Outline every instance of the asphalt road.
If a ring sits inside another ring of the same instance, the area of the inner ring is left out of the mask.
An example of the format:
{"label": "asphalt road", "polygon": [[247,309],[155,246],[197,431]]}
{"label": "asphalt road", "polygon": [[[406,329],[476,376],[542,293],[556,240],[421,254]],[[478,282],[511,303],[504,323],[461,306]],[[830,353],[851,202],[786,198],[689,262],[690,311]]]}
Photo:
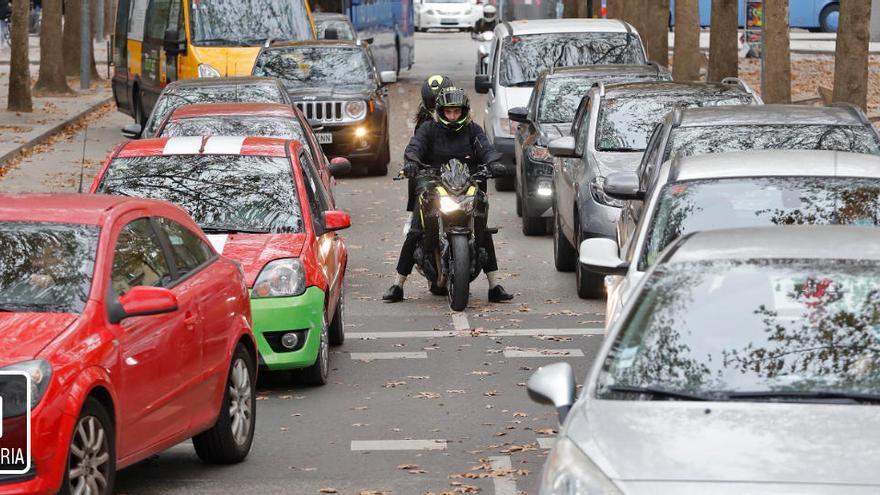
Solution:
{"label": "asphalt road", "polygon": [[[330,384],[316,389],[295,384],[287,374],[261,377],[254,448],[244,464],[211,468],[199,462],[189,441],[118,473],[119,494],[275,493],[416,494],[449,492],[499,494],[535,493],[540,470],[557,423],[554,410],[529,401],[524,385],[533,369],[564,358],[574,366],[578,379],[584,376],[600,343],[604,302],[578,300],[574,291],[574,274],[557,273],[553,266],[551,237],[526,238],[521,234],[512,193],[491,192],[490,224],[502,227],[496,241],[504,287],[517,296],[510,304],[487,304],[484,276],[472,283],[473,298],[467,311],[453,316],[443,298],[430,295],[425,281],[415,273],[406,284],[406,302],[383,304],[381,294],[392,282],[405,219],[405,184],[388,178],[356,177],[340,179],[336,192],[338,206],[351,212],[353,228],[343,232],[350,254],[346,291],[346,344],[332,351]],[[473,92],[473,70],[477,46],[466,33],[417,34],[416,65],[390,88],[393,171],[398,169],[403,149],[411,134],[420,80],[432,73],[446,73],[471,93],[476,121],[482,124],[485,98]],[[77,190],[82,133],[21,163],[30,174],[21,180],[0,182],[2,190]],[[91,124],[86,149],[86,186],[102,159],[121,138],[118,130],[130,120],[113,110]],[[458,330],[465,336],[446,336]]]}

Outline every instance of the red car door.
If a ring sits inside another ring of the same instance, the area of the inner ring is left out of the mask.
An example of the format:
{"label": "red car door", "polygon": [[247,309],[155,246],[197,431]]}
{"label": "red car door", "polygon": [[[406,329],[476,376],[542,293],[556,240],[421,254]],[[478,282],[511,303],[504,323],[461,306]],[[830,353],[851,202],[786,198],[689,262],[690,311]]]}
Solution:
{"label": "red car door", "polygon": [[313,225],[316,235],[314,241],[316,245],[315,254],[328,282],[328,307],[334,308],[342,287],[341,283],[342,269],[342,240],[335,231],[322,232],[322,213],[331,209],[326,192],[317,177],[317,172],[309,156],[305,151],[301,151],[298,156],[305,184],[309,207],[313,220]]}

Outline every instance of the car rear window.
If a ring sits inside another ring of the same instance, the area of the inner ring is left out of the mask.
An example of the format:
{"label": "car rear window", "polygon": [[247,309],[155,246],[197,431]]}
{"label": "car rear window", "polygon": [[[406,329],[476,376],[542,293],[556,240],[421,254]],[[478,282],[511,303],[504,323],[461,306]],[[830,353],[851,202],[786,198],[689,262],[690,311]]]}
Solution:
{"label": "car rear window", "polygon": [[196,117],[170,120],[162,130],[160,134],[161,137],[194,136],[251,136],[296,139],[306,143],[302,127],[298,121],[292,118],[248,116],[226,116],[222,117]]}

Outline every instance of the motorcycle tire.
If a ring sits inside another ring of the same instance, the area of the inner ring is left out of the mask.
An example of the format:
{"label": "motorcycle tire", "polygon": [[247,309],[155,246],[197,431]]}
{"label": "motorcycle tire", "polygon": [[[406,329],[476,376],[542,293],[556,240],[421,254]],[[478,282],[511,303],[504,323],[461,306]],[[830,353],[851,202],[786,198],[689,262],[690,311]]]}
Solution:
{"label": "motorcycle tire", "polygon": [[453,235],[450,239],[450,252],[451,258],[450,267],[451,271],[448,284],[448,297],[450,308],[454,311],[462,311],[467,307],[469,296],[469,285],[471,280],[470,273],[470,250],[468,242],[468,238],[464,235]]}

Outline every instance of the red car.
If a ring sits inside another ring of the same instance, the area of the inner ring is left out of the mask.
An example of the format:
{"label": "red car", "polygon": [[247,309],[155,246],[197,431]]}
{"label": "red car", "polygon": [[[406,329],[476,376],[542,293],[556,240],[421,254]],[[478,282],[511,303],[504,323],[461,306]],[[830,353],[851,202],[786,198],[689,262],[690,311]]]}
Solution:
{"label": "red car", "polygon": [[[25,371],[32,378],[31,469],[26,475],[0,476],[0,494],[45,493],[112,493],[116,471],[192,437],[197,454],[206,462],[227,463],[244,460],[253,441],[257,350],[252,332],[247,290],[239,266],[214,251],[204,234],[183,210],[165,202],[122,197],[90,195],[0,195],[0,370]],[[22,424],[13,417],[4,419],[4,432],[10,433]]]}
{"label": "red car", "polygon": [[350,217],[346,212],[335,210],[308,151],[299,141],[251,137],[214,136],[162,138],[128,142],[108,159],[95,181],[92,192],[159,199],[174,202],[188,211],[220,252],[242,264],[250,294],[255,336],[260,354],[260,364],[271,370],[301,369],[306,382],[317,385],[326,384],[329,371],[329,346],[342,344],[344,339],[344,279],[347,256],[344,240],[336,232],[350,226]]}
{"label": "red car", "polygon": [[160,125],[156,133],[157,137],[201,136],[250,136],[300,140],[309,151],[327,189],[331,194],[335,182],[332,176],[346,173],[352,168],[348,159],[340,157],[335,158],[329,163],[309,123],[300,110],[287,105],[266,103],[212,103],[187,105],[175,109]]}

